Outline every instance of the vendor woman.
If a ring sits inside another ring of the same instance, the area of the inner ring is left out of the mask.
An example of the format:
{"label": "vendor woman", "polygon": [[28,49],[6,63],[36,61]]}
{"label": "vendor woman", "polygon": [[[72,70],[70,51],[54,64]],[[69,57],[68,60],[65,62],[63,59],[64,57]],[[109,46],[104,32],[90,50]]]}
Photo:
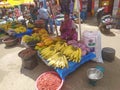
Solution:
{"label": "vendor woman", "polygon": [[66,13],[64,16],[64,20],[61,25],[60,27],[61,37],[62,38],[66,40],[77,40],[77,34],[76,30],[75,23],[70,19],[69,14]]}

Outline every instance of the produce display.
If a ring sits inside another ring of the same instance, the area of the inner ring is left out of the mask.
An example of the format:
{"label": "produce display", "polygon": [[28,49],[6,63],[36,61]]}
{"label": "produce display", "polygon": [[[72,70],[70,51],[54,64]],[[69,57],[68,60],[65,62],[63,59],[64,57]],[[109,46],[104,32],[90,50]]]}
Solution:
{"label": "produce display", "polygon": [[81,54],[82,52],[80,48],[76,48],[71,45],[64,47],[61,51],[67,58],[69,61],[78,62],[80,62],[81,58]]}
{"label": "produce display", "polygon": [[7,24],[1,24],[0,27],[6,31],[11,27],[11,23],[9,22],[5,23]]}
{"label": "produce display", "polygon": [[40,37],[39,34],[35,33],[34,32],[31,36],[27,35],[24,35],[22,39],[23,39],[23,41],[27,43],[30,42],[35,41],[39,42],[40,41]]}
{"label": "produce display", "polygon": [[22,26],[19,27],[14,30],[17,34],[26,32],[26,28]]}
{"label": "produce display", "polygon": [[82,56],[83,56],[90,52],[90,49],[83,43],[85,42],[78,42],[74,40],[71,40],[67,42],[68,45],[72,45],[74,47],[81,48],[82,50]]}
{"label": "produce display", "polygon": [[68,61],[79,62],[80,62],[82,55],[82,50],[80,48],[74,47],[71,45],[67,45],[67,43],[63,41],[59,41],[55,43],[48,46],[49,47],[45,47],[42,49],[41,50],[42,46],[44,45],[41,45],[41,47],[37,46],[36,47],[36,48],[39,52],[42,57],[46,60],[48,61],[48,65],[53,67],[56,68],[62,68],[62,69],[66,67],[67,69],[68,67]]}
{"label": "produce display", "polygon": [[10,29],[14,29],[18,27],[22,26],[22,24],[16,21],[12,21],[14,22],[6,22],[5,24],[1,24],[0,27],[6,31],[8,31]]}
{"label": "produce display", "polygon": [[30,28],[34,28],[34,24],[32,24],[28,22],[28,23],[27,27]]}
{"label": "produce display", "polygon": [[53,55],[56,54],[57,50],[56,50],[54,45],[50,45],[52,46],[47,47],[42,50],[41,51],[40,53],[44,59],[48,59],[49,58]]}
{"label": "produce display", "polygon": [[56,68],[62,68],[62,69],[66,67],[68,68],[68,62],[66,56],[60,52],[58,52],[46,60],[48,60],[50,62],[47,64]]}

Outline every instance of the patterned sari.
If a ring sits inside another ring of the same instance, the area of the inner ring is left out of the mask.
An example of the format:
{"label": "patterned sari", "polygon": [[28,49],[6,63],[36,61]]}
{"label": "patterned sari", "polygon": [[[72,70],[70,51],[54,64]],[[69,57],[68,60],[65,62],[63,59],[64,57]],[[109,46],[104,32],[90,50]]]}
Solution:
{"label": "patterned sari", "polygon": [[65,21],[61,24],[60,30],[61,34],[61,38],[67,40],[77,40],[77,34],[74,23],[70,18],[69,20]]}

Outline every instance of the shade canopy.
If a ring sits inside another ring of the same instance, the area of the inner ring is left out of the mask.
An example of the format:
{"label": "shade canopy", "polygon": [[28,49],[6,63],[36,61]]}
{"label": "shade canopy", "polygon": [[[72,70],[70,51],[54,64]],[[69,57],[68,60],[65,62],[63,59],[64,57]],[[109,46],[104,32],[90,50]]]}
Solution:
{"label": "shade canopy", "polygon": [[15,5],[19,5],[25,2],[23,1],[25,0],[8,0],[8,4],[9,3],[14,6]]}
{"label": "shade canopy", "polygon": [[13,7],[10,3],[3,1],[4,2],[0,2],[0,8],[6,7],[5,8]]}

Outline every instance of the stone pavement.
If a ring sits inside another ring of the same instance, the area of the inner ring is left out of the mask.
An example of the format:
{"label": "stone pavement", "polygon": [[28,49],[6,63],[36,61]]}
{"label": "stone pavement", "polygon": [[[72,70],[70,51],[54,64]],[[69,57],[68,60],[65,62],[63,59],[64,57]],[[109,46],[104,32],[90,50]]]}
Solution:
{"label": "stone pavement", "polygon": [[[104,61],[104,63],[103,64],[97,63],[91,61],[85,64],[80,67],[74,72],[67,76],[63,86],[62,89],[63,90],[119,90],[120,86],[120,77],[119,79],[120,73],[120,30],[112,29],[111,28],[112,35],[107,35],[101,34],[102,40],[102,48],[105,47],[111,47],[115,49],[116,50],[116,54],[115,61],[111,62],[112,63]],[[41,61],[40,62],[38,66],[35,69],[31,70],[24,69],[22,66],[22,63],[21,58],[18,57],[18,53],[25,48],[17,46],[14,47],[8,48],[6,48],[4,44],[0,44],[0,51],[1,49],[0,56],[0,90],[35,90],[35,81],[39,75],[47,71],[53,70],[51,68],[47,66]],[[98,81],[96,86],[95,87],[90,85],[88,82],[87,73],[86,74],[88,68],[95,67],[96,65],[100,65],[105,67],[105,71],[104,76],[100,81]],[[97,23],[92,23],[92,18],[89,24],[88,22],[87,22],[81,25],[82,31],[87,30],[98,30],[98,28],[95,24]]]}

